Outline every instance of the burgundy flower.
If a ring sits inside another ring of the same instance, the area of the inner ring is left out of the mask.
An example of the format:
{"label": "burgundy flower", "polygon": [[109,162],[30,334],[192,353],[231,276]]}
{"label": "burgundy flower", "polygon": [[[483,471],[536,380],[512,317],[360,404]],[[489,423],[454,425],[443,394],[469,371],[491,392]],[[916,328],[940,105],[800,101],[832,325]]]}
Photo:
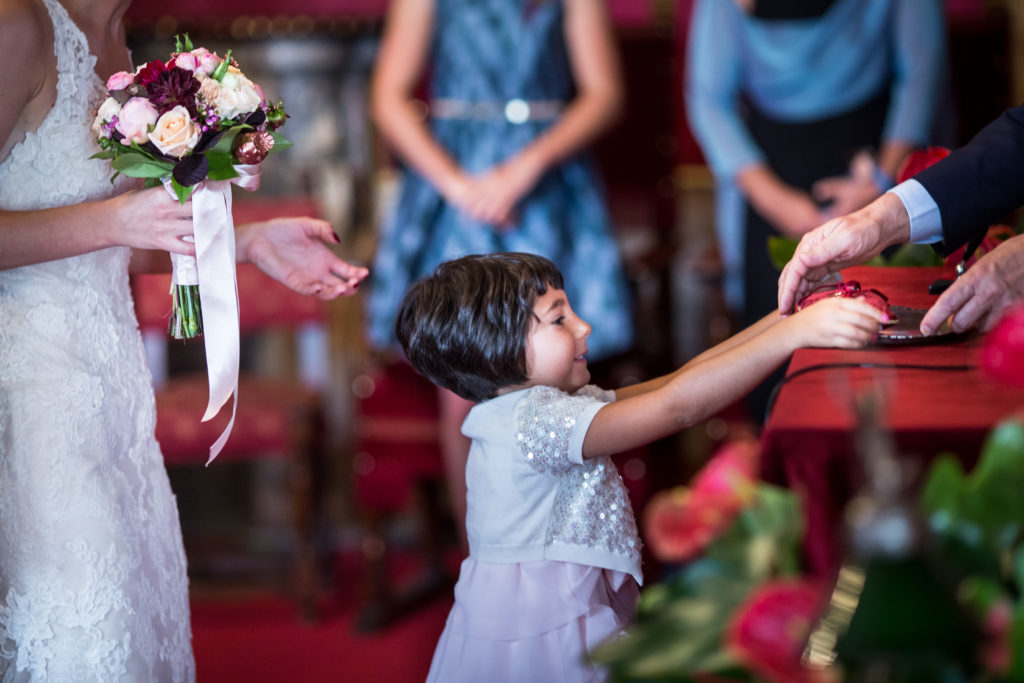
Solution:
{"label": "burgundy flower", "polygon": [[773,683],[810,683],[825,678],[822,673],[804,667],[800,662],[806,641],[819,617],[825,597],[817,584],[805,579],[782,579],[763,584],[754,591],[734,614],[725,632],[725,647],[744,665]]}
{"label": "burgundy flower", "polygon": [[147,85],[147,90],[150,101],[157,107],[158,112],[162,114],[180,105],[186,108],[193,120],[197,118],[196,94],[200,87],[199,81],[193,77],[192,73],[179,67],[175,67],[158,74],[155,79]]}
{"label": "burgundy flower", "polygon": [[161,60],[157,59],[149,62],[136,74],[136,83],[146,87],[153,81],[162,73],[166,71],[166,66]]}
{"label": "burgundy flower", "polygon": [[993,378],[1013,386],[1024,387],[1024,305],[1018,305],[1005,315],[987,335],[982,352],[981,364],[985,371]]}

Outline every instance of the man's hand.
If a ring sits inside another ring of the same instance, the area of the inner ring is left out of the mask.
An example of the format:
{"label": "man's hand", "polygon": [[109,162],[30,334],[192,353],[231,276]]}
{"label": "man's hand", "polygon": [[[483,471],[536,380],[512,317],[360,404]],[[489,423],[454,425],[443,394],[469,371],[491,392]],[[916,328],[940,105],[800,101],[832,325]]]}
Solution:
{"label": "man's hand", "polygon": [[859,264],[871,259],[888,246],[909,240],[909,218],[899,198],[892,194],[885,194],[857,212],[833,219],[803,236],[790,262],[784,268],[779,280],[779,311],[784,315],[789,314],[799,300],[808,294],[825,277],[846,267]]}
{"label": "man's hand", "polygon": [[1010,307],[1024,298],[1024,235],[1019,235],[1008,240],[981,258],[952,284],[939,298],[922,319],[921,330],[926,335],[934,334],[941,324],[952,315],[951,327],[954,332],[963,332],[974,326],[983,331],[989,331]]}

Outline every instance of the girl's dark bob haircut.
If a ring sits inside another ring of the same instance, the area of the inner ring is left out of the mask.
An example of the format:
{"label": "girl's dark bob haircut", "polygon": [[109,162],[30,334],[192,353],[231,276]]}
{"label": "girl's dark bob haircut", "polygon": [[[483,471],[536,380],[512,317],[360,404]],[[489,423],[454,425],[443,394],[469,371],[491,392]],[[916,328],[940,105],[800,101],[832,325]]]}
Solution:
{"label": "girl's dark bob haircut", "polygon": [[415,283],[405,294],[396,319],[396,335],[408,359],[415,369],[433,382],[470,401],[478,402],[495,397],[500,389],[525,382],[528,376],[526,357],[526,339],[535,318],[533,308],[537,299],[551,288],[564,289],[563,275],[549,259],[528,253],[496,253],[484,255],[471,255],[442,263],[431,275]]}

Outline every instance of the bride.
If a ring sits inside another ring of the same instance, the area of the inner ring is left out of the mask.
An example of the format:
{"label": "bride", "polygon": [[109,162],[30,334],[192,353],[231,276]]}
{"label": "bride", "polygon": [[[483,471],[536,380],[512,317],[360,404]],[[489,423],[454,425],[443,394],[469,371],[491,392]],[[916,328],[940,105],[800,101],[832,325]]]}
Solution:
{"label": "bride", "polygon": [[[124,179],[112,187],[108,162],[87,159],[97,150],[90,127],[105,90],[100,75],[131,69],[121,20],[130,0],[0,0],[0,42],[4,47],[0,73],[0,681],[189,681],[195,678],[190,631],[186,568],[177,513],[154,432],[154,400],[128,286],[128,268],[145,269],[151,260],[167,269],[167,252],[194,253],[191,245],[180,238],[191,233],[191,206],[181,206],[162,188],[140,190]],[[337,259],[323,243],[337,241],[327,222],[297,217],[238,227],[237,255],[302,293],[329,298],[353,293],[366,272]]]}

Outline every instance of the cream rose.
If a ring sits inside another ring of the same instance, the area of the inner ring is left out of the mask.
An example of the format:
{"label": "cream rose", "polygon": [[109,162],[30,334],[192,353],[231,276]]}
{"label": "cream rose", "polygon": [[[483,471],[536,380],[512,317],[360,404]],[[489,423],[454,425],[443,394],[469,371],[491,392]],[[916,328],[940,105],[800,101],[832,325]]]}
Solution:
{"label": "cream rose", "polygon": [[259,106],[262,100],[261,94],[250,80],[240,72],[229,69],[222,80],[215,105],[219,116],[228,119],[233,119],[256,110]]}
{"label": "cream rose", "polygon": [[119,114],[121,110],[121,106],[116,99],[109,97],[102,103],[99,109],[92,125],[93,132],[99,137],[102,125],[110,122],[113,118]]}
{"label": "cream rose", "polygon": [[179,105],[161,115],[157,121],[154,129],[148,136],[150,141],[164,154],[177,158],[183,157],[197,144],[200,134],[200,129],[192,121],[186,108]]}

